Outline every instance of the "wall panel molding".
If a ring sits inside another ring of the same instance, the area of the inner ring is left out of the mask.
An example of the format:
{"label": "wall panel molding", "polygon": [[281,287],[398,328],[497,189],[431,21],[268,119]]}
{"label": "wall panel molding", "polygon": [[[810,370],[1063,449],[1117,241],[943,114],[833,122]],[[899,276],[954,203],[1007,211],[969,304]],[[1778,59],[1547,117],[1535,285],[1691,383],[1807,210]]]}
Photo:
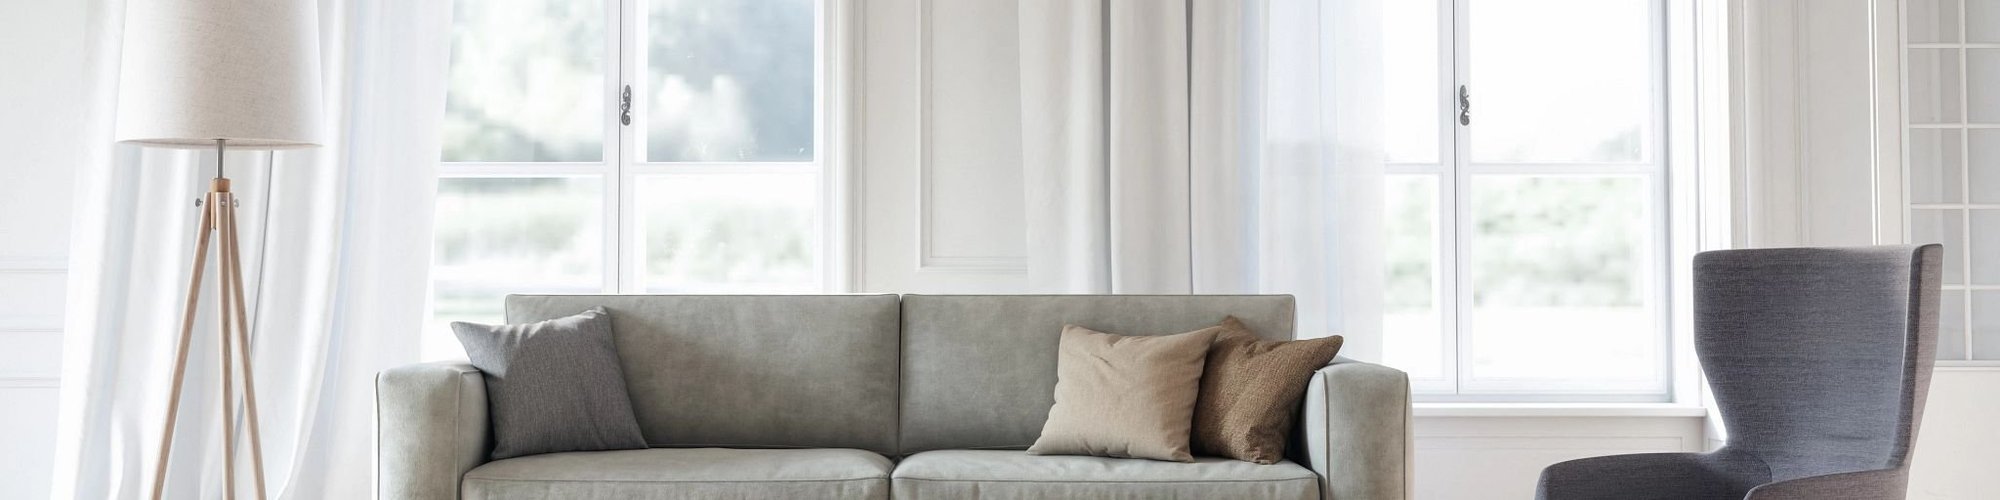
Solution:
{"label": "wall panel molding", "polygon": [[919,0],[870,0],[862,4],[861,60],[854,171],[867,195],[856,194],[861,214],[854,221],[860,244],[853,246],[858,271],[856,291],[903,293],[1003,293],[1024,289],[1026,278],[1025,198],[1019,189],[1018,102],[997,93],[1018,78],[1018,35],[1014,3]]}
{"label": "wall panel molding", "polygon": [[[1025,255],[1009,255],[994,253],[953,254],[941,250],[942,229],[938,224],[940,205],[938,147],[936,139],[939,123],[936,109],[940,101],[935,69],[937,65],[936,50],[937,2],[933,0],[919,0],[918,5],[918,117],[917,138],[918,158],[916,171],[917,199],[916,221],[917,273],[1027,274],[1027,259]],[[974,4],[950,4],[957,8],[970,7]],[[990,230],[994,228],[978,228],[973,231]]]}

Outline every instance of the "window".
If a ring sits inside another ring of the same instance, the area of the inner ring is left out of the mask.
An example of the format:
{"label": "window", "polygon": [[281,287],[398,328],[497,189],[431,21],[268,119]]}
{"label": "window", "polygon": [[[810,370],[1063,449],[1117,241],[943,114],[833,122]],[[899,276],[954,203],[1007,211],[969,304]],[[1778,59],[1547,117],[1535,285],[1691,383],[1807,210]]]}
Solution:
{"label": "window", "polygon": [[[1668,213],[1666,4],[1655,0],[1443,0],[1435,2],[1383,2],[1387,133],[1385,355],[1387,363],[1410,372],[1417,391],[1432,400],[1531,400],[1666,401],[1671,393],[1668,291]],[[1461,100],[1471,104],[1461,121]]]}
{"label": "window", "polygon": [[1906,181],[1903,208],[1908,242],[1944,244],[1943,275],[1937,357],[1946,363],[1991,365],[2000,360],[2000,260],[1993,257],[2000,244],[2000,168],[1994,161],[2000,154],[2000,100],[1991,90],[2000,77],[2000,24],[1986,21],[2000,14],[2000,6],[1990,2],[1946,0],[1916,0],[1905,3],[1904,73]]}
{"label": "window", "polygon": [[423,351],[430,359],[463,356],[445,324],[456,320],[500,321],[505,293],[813,292],[827,290],[826,149],[824,6],[817,0],[706,1],[696,0],[483,0],[456,2],[437,209],[430,324]]}

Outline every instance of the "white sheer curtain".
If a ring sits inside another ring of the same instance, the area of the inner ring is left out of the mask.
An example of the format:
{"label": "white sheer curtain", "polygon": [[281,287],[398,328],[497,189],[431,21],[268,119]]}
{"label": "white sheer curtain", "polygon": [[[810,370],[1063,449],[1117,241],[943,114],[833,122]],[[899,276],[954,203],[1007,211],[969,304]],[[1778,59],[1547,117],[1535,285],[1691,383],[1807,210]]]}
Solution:
{"label": "white sheer curtain", "polygon": [[[275,498],[368,498],[372,489],[372,376],[381,369],[415,360],[426,295],[430,225],[449,38],[450,2],[405,2],[398,0],[321,0],[318,9],[328,145],[314,150],[228,153],[228,171],[242,204],[239,211],[268,488]],[[125,6],[123,0],[95,0],[92,11],[87,130],[93,145],[78,173],[54,498],[140,498],[148,493],[164,409],[181,300],[189,274],[198,209],[191,204],[214,174],[214,152],[146,150],[112,143]],[[168,495],[174,498],[217,497],[222,487],[218,385],[215,332],[215,290],[211,273],[190,354],[187,390],[168,475]],[[248,472],[247,446],[237,453],[240,470]]]}
{"label": "white sheer curtain", "polygon": [[1189,221],[1187,12],[1183,3],[1140,0],[1077,1],[1029,0],[1020,5],[1024,180],[1030,242],[1028,256],[1031,286],[1041,291],[1085,293],[1190,293]]}
{"label": "white sheer curtain", "polygon": [[1300,300],[1300,336],[1346,335],[1348,357],[1378,361],[1381,353],[1382,235],[1382,166],[1380,94],[1380,0],[1194,0],[1190,2],[1030,0],[1020,8],[1024,164],[1028,213],[1030,284],[1039,291],[1081,293],[1290,293]]}

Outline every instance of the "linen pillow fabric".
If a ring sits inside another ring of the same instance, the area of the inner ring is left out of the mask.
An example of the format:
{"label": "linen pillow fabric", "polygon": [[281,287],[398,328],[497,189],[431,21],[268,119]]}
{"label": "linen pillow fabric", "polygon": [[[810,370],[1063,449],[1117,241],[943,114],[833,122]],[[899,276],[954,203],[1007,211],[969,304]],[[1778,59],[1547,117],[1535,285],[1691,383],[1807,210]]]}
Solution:
{"label": "linen pillow fabric", "polygon": [[1326,365],[1336,356],[1344,341],[1340,336],[1291,341],[1262,341],[1235,317],[1229,317],[1220,325],[1217,337],[1206,356],[1206,364],[1194,413],[1192,444],[1194,452],[1269,465],[1282,459],[1284,446],[1301,398],[1313,372]]}
{"label": "linen pillow fabric", "polygon": [[608,312],[600,306],[573,316],[526,324],[494,325],[454,322],[452,327],[474,366],[483,372],[496,442],[490,458],[497,460],[540,453],[648,448],[632,408],[613,339]]}
{"label": "linen pillow fabric", "polygon": [[1105,333],[1067,324],[1060,335],[1058,359],[1058,379],[1054,392],[1055,401],[1039,438],[1026,452],[1038,455],[1087,455],[1192,462],[1189,435],[1205,357],[1219,327],[1166,336],[1128,336]]}

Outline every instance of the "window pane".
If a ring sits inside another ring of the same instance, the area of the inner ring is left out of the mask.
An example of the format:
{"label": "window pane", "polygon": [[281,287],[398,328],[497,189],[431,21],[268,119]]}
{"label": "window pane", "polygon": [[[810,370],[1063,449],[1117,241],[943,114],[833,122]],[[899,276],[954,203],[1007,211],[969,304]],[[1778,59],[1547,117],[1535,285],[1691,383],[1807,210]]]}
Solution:
{"label": "window pane", "polygon": [[1989,361],[2000,360],[2000,291],[1982,290],[1970,291],[1971,303],[1971,325],[1969,357],[1974,360]]}
{"label": "window pane", "polygon": [[1958,34],[1960,9],[1958,0],[1910,0],[1906,5],[1906,24],[1908,42],[1915,43],[1959,42]]}
{"label": "window pane", "polygon": [[814,160],[815,6],[812,0],[713,1],[694,0],[655,0],[648,2],[645,31],[646,56],[642,98],[634,97],[645,108],[645,159],[657,162],[733,161],[810,161]]}
{"label": "window pane", "polygon": [[450,162],[490,161],[503,162],[570,161],[593,162],[603,159],[606,112],[604,85],[606,41],[604,2],[553,0],[462,0],[455,2],[452,49],[443,135],[443,160]]}
{"label": "window pane", "polygon": [[1964,250],[1971,258],[1968,284],[1976,286],[1989,286],[2000,285],[2000,259],[1993,258],[2000,255],[2000,210],[1988,209],[1969,210],[1969,242]]}
{"label": "window pane", "polygon": [[1965,251],[1964,221],[1965,211],[1954,209],[1947,210],[1915,209],[1910,212],[1909,242],[1915,244],[1939,243],[1943,245],[1942,265],[1943,283],[1949,285],[1964,284],[1966,279],[1961,252]]}
{"label": "window pane", "polygon": [[[1907,145],[1910,201],[1914,203],[1935,203],[1958,202],[1962,199],[1962,175],[1965,166],[1961,160],[1964,155],[1962,136],[1965,132],[1959,129],[1913,129],[1908,130],[1909,141]],[[1993,145],[1996,153],[2000,153],[2000,137],[1994,137]]]}
{"label": "window pane", "polygon": [[1992,0],[1965,0],[1963,5],[1966,31],[1965,41],[1969,42],[1980,43],[2000,42],[2000,1]]}
{"label": "window pane", "polygon": [[1942,360],[1953,360],[1960,361],[1968,359],[1966,320],[1965,316],[1967,296],[1964,291],[1946,290],[1941,293],[1939,329],[1937,343],[1937,359]]}
{"label": "window pane", "polygon": [[1647,162],[1655,99],[1655,16],[1660,8],[1651,0],[1470,0],[1470,74],[1472,159],[1477,162]]}
{"label": "window pane", "polygon": [[636,191],[645,287],[652,292],[733,292],[818,291],[817,255],[820,247],[817,235],[818,175],[811,173],[753,173],[749,174],[679,174],[640,177]]}
{"label": "window pane", "polygon": [[1395,163],[1438,163],[1440,123],[1439,94],[1439,20],[1436,1],[1393,1],[1382,4],[1385,21],[1383,32],[1383,77],[1385,138],[1384,143],[1387,161]]}
{"label": "window pane", "polygon": [[1387,175],[1385,179],[1384,202],[1386,219],[1385,224],[1384,258],[1386,267],[1383,329],[1386,334],[1384,357],[1386,364],[1404,370],[1416,379],[1440,379],[1445,376],[1444,363],[1443,320],[1439,297],[1438,178],[1433,175]]}
{"label": "window pane", "polygon": [[1565,176],[1483,175],[1473,177],[1471,199],[1472,229],[1470,251],[1473,304],[1467,339],[1471,342],[1470,379],[1547,379],[1587,385],[1594,389],[1657,390],[1664,359],[1656,299],[1653,197],[1648,179],[1636,176]]}
{"label": "window pane", "polygon": [[426,358],[463,357],[458,344],[447,328],[450,321],[502,322],[503,296],[512,293],[584,293],[601,291],[604,277],[602,179],[595,177],[555,177],[547,178],[440,178],[437,198],[432,273],[433,286],[432,313],[423,351]]}
{"label": "window pane", "polygon": [[[1989,204],[2000,203],[2000,129],[1979,128],[1966,131],[1969,142],[1969,162],[1963,166],[1968,167],[1968,182],[1963,186],[1970,198],[1970,204]],[[1917,168],[1917,152],[1912,150],[1912,183],[1929,180],[1913,171]],[[1956,191],[1962,186],[1956,182],[1959,176],[1946,177],[1945,182],[1952,182],[1943,189]],[[1913,146],[1922,146],[1915,137],[1924,129],[1910,129]],[[1925,202],[1924,198],[1915,196],[1919,186],[1912,184],[1913,202],[1920,203]],[[1947,201],[1958,201],[1964,196],[1954,191]],[[1956,130],[1945,130],[1944,133],[1956,133]]]}
{"label": "window pane", "polygon": [[1960,54],[1958,49],[1910,49],[1907,53],[1906,70],[1908,109],[1908,118],[1911,123],[1925,124],[1946,123],[1958,123],[1962,116],[1961,94],[1960,87],[1963,79],[1960,70]]}
{"label": "window pane", "polygon": [[1963,87],[1967,93],[1966,104],[1966,120],[1971,123],[1982,124],[1991,124],[2000,123],[2000,89],[1996,89],[2000,84],[2000,49],[1972,48],[1965,51],[1965,71],[1966,81]]}

